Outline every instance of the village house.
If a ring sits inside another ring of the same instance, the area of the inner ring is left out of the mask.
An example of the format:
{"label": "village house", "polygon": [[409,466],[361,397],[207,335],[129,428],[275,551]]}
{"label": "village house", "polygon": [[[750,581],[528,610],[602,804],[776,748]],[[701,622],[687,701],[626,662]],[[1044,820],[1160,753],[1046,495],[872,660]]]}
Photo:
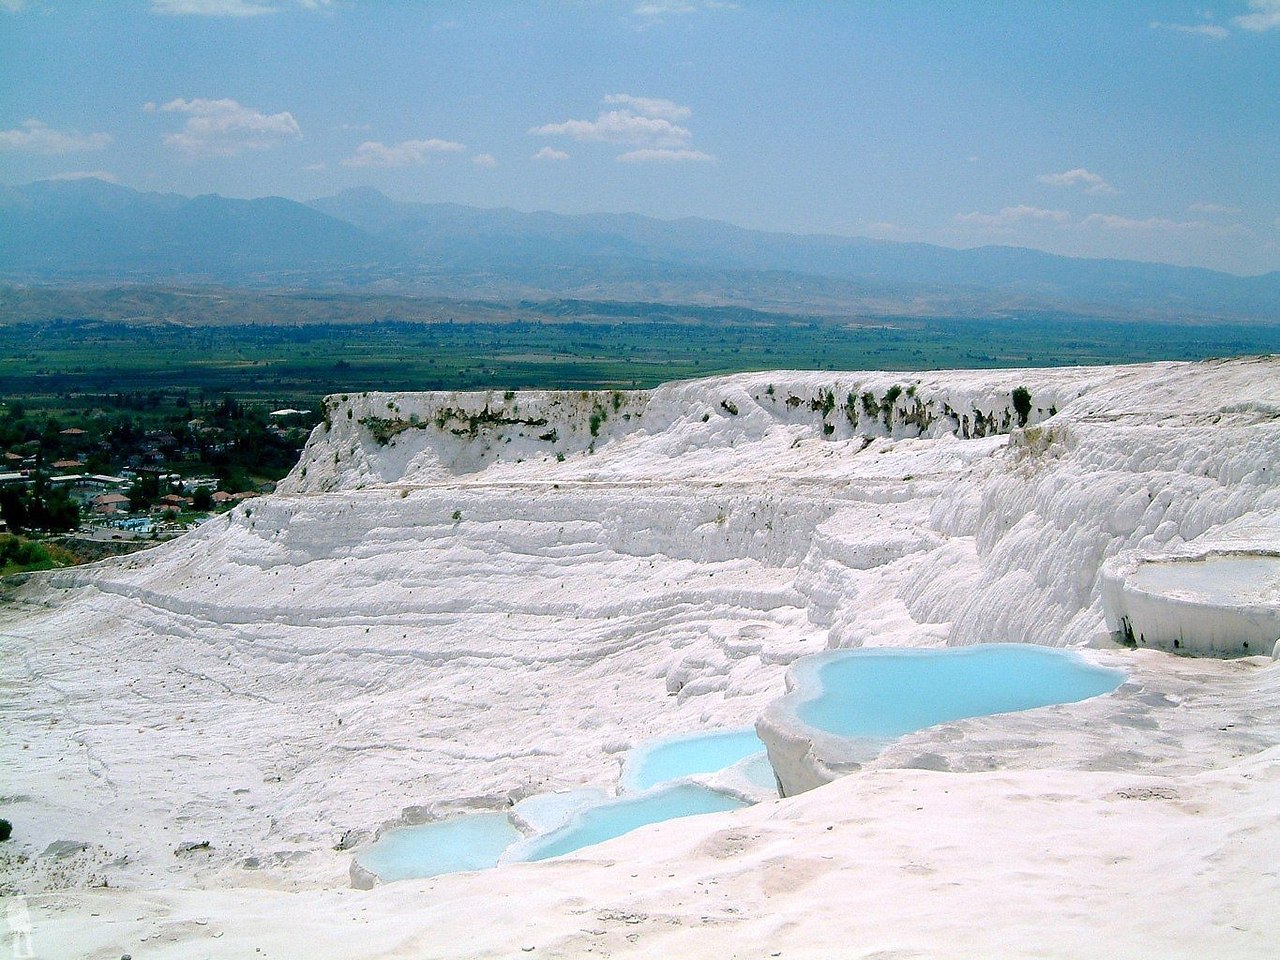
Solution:
{"label": "village house", "polygon": [[93,498],[93,512],[98,515],[107,516],[128,513],[131,505],[129,497],[116,493],[106,493]]}

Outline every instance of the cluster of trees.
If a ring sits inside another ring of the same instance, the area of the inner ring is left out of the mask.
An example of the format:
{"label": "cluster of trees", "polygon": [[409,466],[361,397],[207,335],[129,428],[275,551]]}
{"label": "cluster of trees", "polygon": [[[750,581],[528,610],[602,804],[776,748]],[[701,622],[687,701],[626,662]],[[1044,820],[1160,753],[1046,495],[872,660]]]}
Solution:
{"label": "cluster of trees", "polygon": [[[253,488],[252,476],[276,480],[292,467],[304,436],[302,432],[278,434],[261,408],[247,406],[233,397],[193,403],[184,395],[169,395],[151,391],[73,398],[82,411],[60,409],[56,415],[16,401],[0,411],[0,449],[19,450],[37,457],[37,464],[46,465],[61,459],[78,459],[88,472],[115,473],[130,465],[163,466],[188,472],[206,469],[220,478],[219,487],[233,492]],[[72,426],[84,432],[67,436],[61,431]],[[65,405],[73,401],[69,396],[60,402]]]}
{"label": "cluster of trees", "polygon": [[69,531],[78,528],[80,517],[80,507],[64,489],[51,487],[42,479],[37,479],[31,488],[9,487],[0,492],[0,515],[11,530],[18,532],[33,529],[53,531]]}

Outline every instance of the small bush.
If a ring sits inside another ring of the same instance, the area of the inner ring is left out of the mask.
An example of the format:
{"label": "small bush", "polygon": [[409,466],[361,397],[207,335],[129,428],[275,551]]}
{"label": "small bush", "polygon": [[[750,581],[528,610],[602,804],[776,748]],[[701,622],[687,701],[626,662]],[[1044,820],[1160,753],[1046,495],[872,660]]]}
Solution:
{"label": "small bush", "polygon": [[1014,409],[1018,417],[1018,423],[1020,427],[1025,427],[1031,410],[1032,400],[1030,391],[1023,385],[1012,390],[1012,400]]}

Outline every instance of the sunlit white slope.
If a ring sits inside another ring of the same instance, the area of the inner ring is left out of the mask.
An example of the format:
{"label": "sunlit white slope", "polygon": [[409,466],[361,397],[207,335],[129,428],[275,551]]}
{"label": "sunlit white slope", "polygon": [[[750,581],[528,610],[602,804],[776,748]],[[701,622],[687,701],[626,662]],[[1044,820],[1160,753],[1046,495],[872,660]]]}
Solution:
{"label": "sunlit white slope", "polygon": [[[782,689],[786,664],[824,646],[968,644],[996,640],[1075,646],[1108,637],[1098,579],[1103,563],[1128,551],[1195,551],[1280,543],[1280,360],[1106,368],[866,374],[770,372],[675,384],[642,394],[378,394],[333,397],[299,464],[275,496],[251,501],[174,543],[122,560],[35,578],[0,615],[1,761],[17,853],[0,863],[10,887],[37,890],[106,882],[134,890],[256,885],[313,890],[346,885],[351,850],[386,825],[504,803],[539,790],[615,784],[622,749],[645,738],[706,727],[747,726]],[[1007,766],[1187,775],[1256,754],[1274,739],[1280,687],[1260,660],[1171,667],[1157,653],[1111,654],[1140,679],[1116,699],[958,725],[912,738],[883,763],[975,771]],[[535,867],[503,868],[473,888],[463,879],[361,895],[396,904],[537,886]],[[808,858],[826,790],[843,804],[857,789],[837,785],[811,793],[795,829],[780,827],[770,856]],[[653,853],[678,888],[723,875],[732,860],[699,853],[687,872]],[[883,770],[875,788],[886,812],[928,781]],[[960,854],[939,867],[980,885],[995,866]],[[1024,779],[964,788],[987,806],[1038,781]],[[1062,836],[1077,844],[1092,802],[1063,809]],[[585,897],[598,870],[552,868]],[[325,901],[309,892],[295,903],[307,923],[321,923]],[[467,955],[420,932],[421,954]],[[678,831],[723,831],[738,821],[728,814]],[[42,855],[61,839],[85,843],[79,853]],[[1239,780],[1225,774],[1204,791],[1238,790]],[[1066,796],[1073,780],[1061,771],[1052,790]],[[608,887],[610,910],[627,900],[620,887]],[[841,856],[857,861],[852,833]],[[209,850],[173,851],[208,839]],[[625,838],[608,855],[628,857]]]}

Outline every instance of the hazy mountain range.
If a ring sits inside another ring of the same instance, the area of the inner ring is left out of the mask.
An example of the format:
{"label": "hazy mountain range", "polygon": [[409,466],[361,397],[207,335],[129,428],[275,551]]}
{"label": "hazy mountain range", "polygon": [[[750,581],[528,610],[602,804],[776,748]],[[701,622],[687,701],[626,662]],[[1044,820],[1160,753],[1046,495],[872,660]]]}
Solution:
{"label": "hazy mountain range", "polygon": [[141,192],[93,178],[0,188],[0,281],[31,284],[198,283],[480,297],[562,297],[749,305],[824,313],[977,315],[1048,309],[1131,316],[1255,318],[1280,321],[1280,271],[1246,278],[1206,269],[1128,261],[1070,258],[1023,248],[993,246],[960,250],[931,245],[832,236],[767,233],[696,218],[667,221],[631,214],[566,215],[394,201],[368,187],[305,203],[276,198],[245,200]]}

